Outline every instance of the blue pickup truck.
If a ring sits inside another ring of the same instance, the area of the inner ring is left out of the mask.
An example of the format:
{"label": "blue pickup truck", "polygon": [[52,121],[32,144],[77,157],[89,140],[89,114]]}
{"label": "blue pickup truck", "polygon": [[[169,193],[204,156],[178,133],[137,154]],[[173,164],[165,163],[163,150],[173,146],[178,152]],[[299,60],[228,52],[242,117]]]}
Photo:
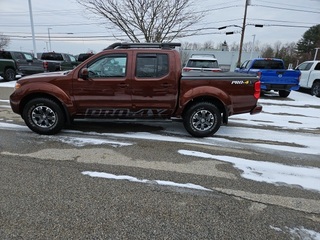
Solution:
{"label": "blue pickup truck", "polygon": [[255,58],[257,59],[248,60],[243,63],[240,68],[235,69],[236,72],[247,73],[255,74],[260,76],[261,86],[261,90],[266,91],[274,90],[278,92],[280,97],[285,97],[289,96],[291,90],[298,90],[300,86],[299,87],[299,83],[301,72],[297,70],[286,69],[283,60],[274,58]]}

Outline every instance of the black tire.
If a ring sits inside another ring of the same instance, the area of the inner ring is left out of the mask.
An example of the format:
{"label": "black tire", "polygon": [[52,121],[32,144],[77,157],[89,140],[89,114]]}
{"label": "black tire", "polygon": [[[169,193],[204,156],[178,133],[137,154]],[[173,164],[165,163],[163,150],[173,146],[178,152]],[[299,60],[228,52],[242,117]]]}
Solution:
{"label": "black tire", "polygon": [[183,119],[184,126],[188,133],[195,137],[206,137],[211,136],[218,131],[221,125],[221,113],[215,105],[211,103],[207,102],[200,102],[191,106],[185,113]]}
{"label": "black tire", "polygon": [[289,96],[290,92],[291,91],[283,90],[279,90],[279,96],[285,98]]}
{"label": "black tire", "polygon": [[63,128],[65,124],[65,117],[61,108],[55,101],[45,98],[37,98],[30,101],[25,105],[22,116],[27,126],[33,131],[40,134],[49,135],[55,134],[59,132]]}
{"label": "black tire", "polygon": [[4,73],[4,76],[3,77],[5,81],[11,81],[15,80],[16,74],[15,70],[11,68],[7,68]]}
{"label": "black tire", "polygon": [[314,82],[311,89],[311,95],[315,95],[316,97],[320,97],[320,82],[318,81],[316,82]]}

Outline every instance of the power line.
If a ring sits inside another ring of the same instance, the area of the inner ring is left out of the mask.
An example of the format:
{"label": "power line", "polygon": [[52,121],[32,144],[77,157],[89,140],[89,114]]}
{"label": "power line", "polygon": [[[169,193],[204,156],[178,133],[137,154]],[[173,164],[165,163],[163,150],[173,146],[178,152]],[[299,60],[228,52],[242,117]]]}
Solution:
{"label": "power line", "polygon": [[278,9],[290,11],[304,12],[307,13],[315,13],[320,14],[320,11],[313,11],[307,10],[295,9],[289,8],[279,7],[271,6],[256,4],[254,5],[249,5],[251,6],[255,6],[269,8]]}
{"label": "power line", "polygon": [[[259,2],[262,2],[274,4],[283,6],[283,3],[276,2],[268,1],[259,0]],[[305,6],[297,5],[290,4],[286,3],[286,6],[297,7],[301,9],[301,8],[305,8]],[[313,7],[313,9],[317,9],[315,8]]]}

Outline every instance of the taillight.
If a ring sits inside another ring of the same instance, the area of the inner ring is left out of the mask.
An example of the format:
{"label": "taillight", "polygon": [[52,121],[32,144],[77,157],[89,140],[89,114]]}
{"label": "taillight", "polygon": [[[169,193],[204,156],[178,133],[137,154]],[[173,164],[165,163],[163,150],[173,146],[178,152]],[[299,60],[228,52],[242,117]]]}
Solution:
{"label": "taillight", "polygon": [[47,61],[43,61],[43,66],[45,71],[48,71],[48,62]]}
{"label": "taillight", "polygon": [[259,70],[257,73],[257,75],[259,78],[260,79],[262,74],[261,73]]}
{"label": "taillight", "polygon": [[192,70],[189,68],[183,68],[184,73],[185,72],[188,72]]}
{"label": "taillight", "polygon": [[223,70],[219,69],[213,69],[212,72],[221,72]]}
{"label": "taillight", "polygon": [[261,88],[261,83],[262,82],[259,81],[255,82],[254,87],[254,96],[257,100],[258,99],[260,98]]}

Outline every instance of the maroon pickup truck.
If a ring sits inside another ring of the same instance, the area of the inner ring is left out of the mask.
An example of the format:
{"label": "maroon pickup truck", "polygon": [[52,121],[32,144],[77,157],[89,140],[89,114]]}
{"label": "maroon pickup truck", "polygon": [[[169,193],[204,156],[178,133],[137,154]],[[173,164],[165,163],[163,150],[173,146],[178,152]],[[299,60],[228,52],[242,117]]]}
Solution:
{"label": "maroon pickup truck", "polygon": [[115,43],[82,63],[70,71],[38,74],[21,78],[16,84],[15,90],[10,97],[10,102],[13,112],[20,114],[29,128],[38,134],[55,134],[75,119],[90,119],[94,118],[109,119],[182,119],[186,130],[194,137],[205,137],[213,135],[219,128],[222,123],[227,123],[229,116],[237,114],[248,113],[253,114],[261,112],[262,108],[257,102],[260,96],[260,82],[258,77],[239,73],[186,73],[182,73],[180,55],[174,48],[180,46],[180,43]]}

